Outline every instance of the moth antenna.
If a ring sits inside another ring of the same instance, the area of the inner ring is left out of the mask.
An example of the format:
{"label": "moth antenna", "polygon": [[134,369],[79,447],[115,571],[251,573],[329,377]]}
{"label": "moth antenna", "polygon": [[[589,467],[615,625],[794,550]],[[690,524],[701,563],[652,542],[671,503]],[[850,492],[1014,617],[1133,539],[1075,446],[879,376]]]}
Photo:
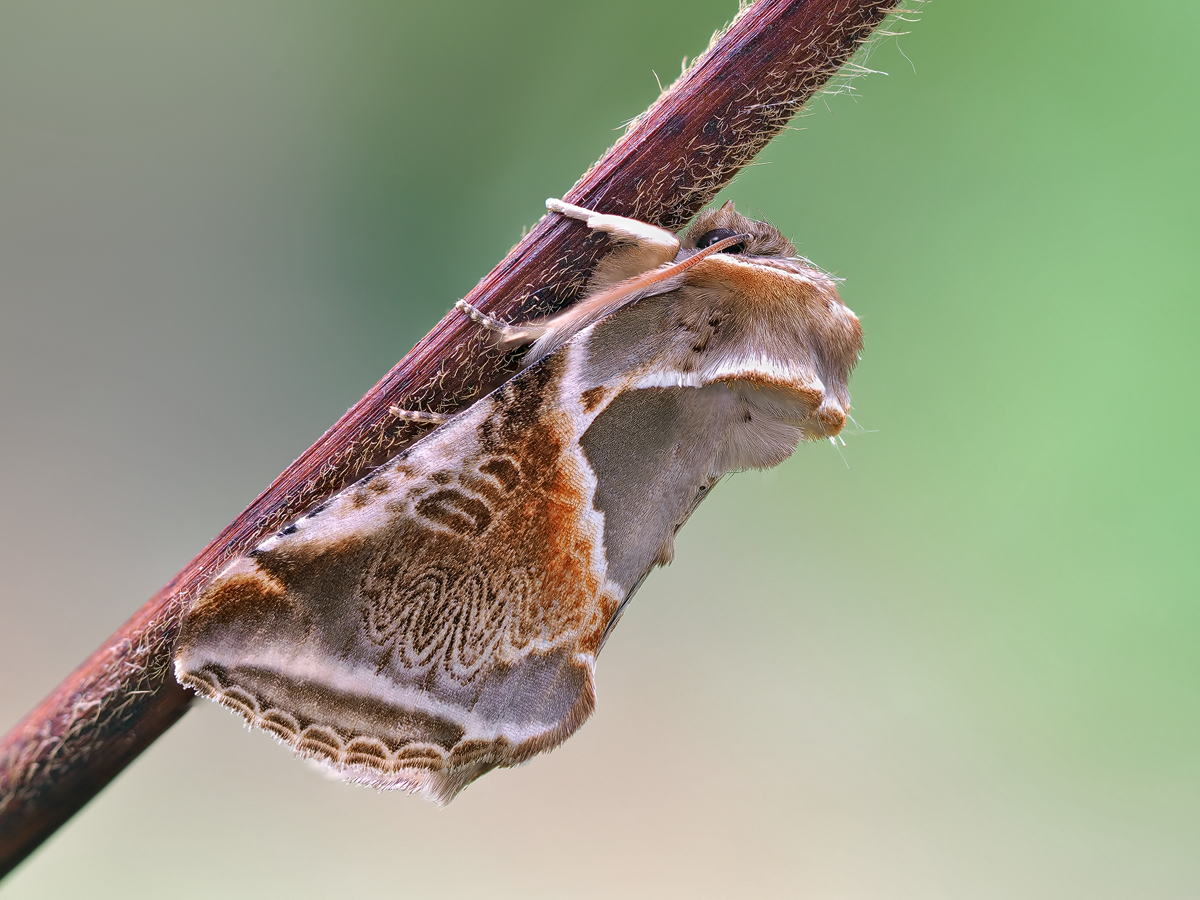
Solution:
{"label": "moth antenna", "polygon": [[545,333],[545,327],[538,325],[514,326],[500,321],[476,308],[465,300],[458,300],[455,306],[472,320],[498,336],[500,345],[507,350],[534,342]]}
{"label": "moth antenna", "polygon": [[677,274],[689,268],[707,257],[720,252],[730,247],[750,240],[752,235],[745,233],[739,233],[723,239],[697,251],[691,256],[684,260],[659,271],[658,276],[654,281]]}
{"label": "moth antenna", "polygon": [[626,280],[567,309],[563,315],[573,315],[582,310],[592,308],[604,308],[616,300],[639,292],[657,283],[680,274],[706,258],[727,248],[750,239],[750,234],[736,234],[723,239],[697,251],[682,261],[663,266]]}
{"label": "moth antenna", "polygon": [[[732,246],[750,240],[752,236],[743,232],[725,238],[695,252],[684,260],[666,265],[626,280],[576,305],[575,309],[586,307],[603,307],[615,299],[637,293],[657,283],[680,274],[703,260]],[[571,312],[572,308],[568,307],[567,313]]]}
{"label": "moth antenna", "polygon": [[586,325],[618,309],[631,298],[635,298],[654,285],[678,275],[710,256],[736,244],[751,239],[749,234],[736,234],[696,251],[692,255],[681,261],[663,265],[623,281],[570,305],[540,326],[542,331],[538,341],[527,356],[524,365],[530,365],[542,358]]}
{"label": "moth antenna", "polygon": [[747,234],[736,234],[723,239],[697,251],[682,261],[666,265],[626,280],[567,309],[565,315],[572,315],[587,309],[605,308],[614,301],[640,292],[657,283],[680,274],[710,256],[736,244],[749,240],[751,236]]}
{"label": "moth antenna", "polygon": [[438,425],[444,424],[450,417],[443,414],[421,411],[403,409],[397,406],[392,406],[388,409],[391,414],[404,421],[414,422]]}

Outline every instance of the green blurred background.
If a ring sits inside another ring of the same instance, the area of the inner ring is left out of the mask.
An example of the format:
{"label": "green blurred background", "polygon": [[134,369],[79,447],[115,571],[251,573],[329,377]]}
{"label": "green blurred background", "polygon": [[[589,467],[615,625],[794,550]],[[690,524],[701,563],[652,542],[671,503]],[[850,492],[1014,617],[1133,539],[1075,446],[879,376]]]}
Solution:
{"label": "green blurred background", "polygon": [[[842,449],[809,445],[778,470],[731,478],[681,533],[675,565],[649,579],[599,662],[599,711],[572,741],[520,770],[491,773],[448,808],[327,781],[211,703],[198,706],[0,888],[3,897],[428,896],[450,897],[1179,898],[1200,896],[1200,606],[1197,601],[1197,187],[1200,6],[1190,0],[986,3],[936,0],[908,36],[878,43],[856,96],[823,97],[722,195],[775,221],[812,259],[846,279],[843,297],[862,318],[867,346],[852,386],[860,429]],[[0,0],[0,728],[20,718],[383,374],[538,218],[544,197],[561,195],[657,92],[735,11],[733,0],[483,3]]]}

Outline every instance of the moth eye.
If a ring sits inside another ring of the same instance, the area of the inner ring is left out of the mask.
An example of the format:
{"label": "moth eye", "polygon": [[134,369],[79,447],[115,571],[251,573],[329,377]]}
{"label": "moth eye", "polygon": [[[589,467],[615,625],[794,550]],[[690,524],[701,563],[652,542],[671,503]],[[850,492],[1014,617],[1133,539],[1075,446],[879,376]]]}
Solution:
{"label": "moth eye", "polygon": [[[721,228],[717,228],[709,231],[703,234],[698,240],[696,244],[697,249],[703,249],[723,239],[734,236],[739,233],[729,229]],[[744,252],[746,248],[743,243],[737,243],[727,248],[722,252],[734,254]]]}

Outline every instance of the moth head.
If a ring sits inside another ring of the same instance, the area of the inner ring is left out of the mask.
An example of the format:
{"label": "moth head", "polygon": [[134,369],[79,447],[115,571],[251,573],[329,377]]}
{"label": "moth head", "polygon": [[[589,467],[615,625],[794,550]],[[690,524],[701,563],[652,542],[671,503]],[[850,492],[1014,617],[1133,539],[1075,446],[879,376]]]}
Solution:
{"label": "moth head", "polygon": [[700,250],[735,234],[746,235],[743,241],[705,259],[690,272],[687,285],[704,299],[696,311],[712,318],[688,323],[699,336],[692,346],[696,358],[686,363],[714,379],[753,385],[755,402],[770,406],[773,397],[786,399],[798,412],[788,420],[800,425],[804,438],[812,439],[833,436],[843,428],[849,406],[848,380],[863,342],[858,318],[840,301],[836,280],[796,253],[795,247],[773,225],[740,215],[731,202],[699,214],[681,239],[681,255]]}
{"label": "moth head", "polygon": [[744,234],[748,236],[746,240],[722,252],[753,256],[790,258],[796,255],[795,247],[772,225],[751,219],[736,212],[732,201],[728,201],[719,208],[706,210],[698,214],[681,242],[683,249],[702,249],[722,239],[737,234]]}

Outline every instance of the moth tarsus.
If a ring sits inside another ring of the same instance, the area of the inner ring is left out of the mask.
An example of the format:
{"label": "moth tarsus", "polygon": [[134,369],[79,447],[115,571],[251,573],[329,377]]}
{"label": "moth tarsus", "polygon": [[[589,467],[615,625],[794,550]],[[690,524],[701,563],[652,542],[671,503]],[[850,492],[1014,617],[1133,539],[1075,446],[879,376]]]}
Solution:
{"label": "moth tarsus", "polygon": [[522,326],[505,323],[485,313],[462,298],[454,306],[468,316],[467,317],[493,334],[502,349],[515,349],[532,343],[542,336],[544,329],[535,323]]}
{"label": "moth tarsus", "polygon": [[511,330],[516,330],[515,326],[507,324],[490,316],[477,308],[464,299],[456,301],[455,307],[465,313],[470,320],[490,330],[503,334]]}
{"label": "moth tarsus", "polygon": [[598,214],[589,210],[556,198],[547,198],[545,202],[545,206],[549,211],[558,213],[566,217],[586,221],[588,218]]}
{"label": "moth tarsus", "polygon": [[419,792],[443,803],[489,769],[521,763],[569,738],[593,710],[595,657],[650,569],[671,561],[675,533],[718,480],[729,471],[776,466],[802,441],[836,437],[850,408],[847,381],[862,343],[858,320],[840,301],[834,280],[802,258],[774,227],[742,217],[730,204],[701,213],[681,236],[649,224],[549,200],[546,206],[614,239],[577,303],[538,323],[508,326],[461,300],[457,307],[505,344],[529,346],[516,375],[452,416],[392,408],[397,418],[438,425],[370,475],[326,501],[320,516],[304,516],[228,565],[185,613],[175,659],[177,678],[350,781]]}

